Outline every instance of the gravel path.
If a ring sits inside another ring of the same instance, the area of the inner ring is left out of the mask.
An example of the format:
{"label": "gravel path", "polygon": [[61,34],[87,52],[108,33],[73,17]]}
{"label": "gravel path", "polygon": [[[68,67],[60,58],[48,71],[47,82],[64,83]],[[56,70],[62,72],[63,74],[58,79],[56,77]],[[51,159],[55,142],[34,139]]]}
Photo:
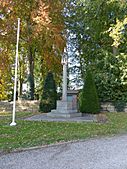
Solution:
{"label": "gravel path", "polygon": [[18,153],[11,153],[0,157],[0,169],[127,169],[127,135],[123,135],[125,136],[117,136],[108,138],[94,139],[79,142],[73,143],[64,144],[60,145],[43,148],[34,150],[26,151]]}

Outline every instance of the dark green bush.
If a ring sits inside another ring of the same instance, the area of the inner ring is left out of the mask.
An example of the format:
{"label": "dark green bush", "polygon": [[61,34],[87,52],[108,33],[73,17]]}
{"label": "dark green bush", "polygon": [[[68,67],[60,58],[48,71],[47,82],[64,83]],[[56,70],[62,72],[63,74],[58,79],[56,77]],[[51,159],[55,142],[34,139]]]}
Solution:
{"label": "dark green bush", "polygon": [[55,81],[53,77],[53,75],[50,71],[47,75],[44,83],[42,96],[40,101],[39,110],[42,112],[50,112],[51,110],[56,108],[56,103],[57,97],[56,86]]}
{"label": "dark green bush", "polygon": [[115,101],[114,104],[115,108],[117,112],[124,112],[125,106],[126,106],[126,102],[121,100],[117,100],[119,101]]}
{"label": "dark green bush", "polygon": [[99,113],[100,109],[98,96],[97,93],[96,88],[92,74],[90,70],[87,70],[84,82],[84,85],[82,90],[80,94],[79,100],[79,104],[80,112],[85,113],[91,113],[96,114],[94,113]]}

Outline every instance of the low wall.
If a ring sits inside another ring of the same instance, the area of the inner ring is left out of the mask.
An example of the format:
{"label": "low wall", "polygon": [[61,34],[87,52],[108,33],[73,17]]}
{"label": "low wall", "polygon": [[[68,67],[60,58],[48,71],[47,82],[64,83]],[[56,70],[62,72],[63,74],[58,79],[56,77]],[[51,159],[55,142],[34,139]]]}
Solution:
{"label": "low wall", "polygon": [[[17,101],[16,104],[16,111],[23,112],[21,111],[34,112],[38,112],[39,108],[39,101],[37,100],[32,101],[26,100],[20,100],[22,101]],[[104,102],[106,103],[101,103],[101,112],[127,112],[127,104],[126,104],[122,105],[124,104],[114,105],[113,103],[109,102]],[[3,101],[1,101],[0,104],[0,111],[7,112],[12,112],[13,108],[13,102]]]}
{"label": "low wall", "polygon": [[102,103],[101,104],[101,111],[104,112],[127,112],[127,104],[121,102],[120,104],[120,102],[115,104],[111,102],[104,102]]}
{"label": "low wall", "polygon": [[[39,106],[39,101],[35,100],[31,101],[27,100],[23,100],[19,101],[16,101],[16,111],[18,112],[22,111],[21,112],[23,111],[32,112],[38,112]],[[0,111],[7,112],[11,112],[13,109],[13,102],[3,101],[1,101],[0,104]]]}

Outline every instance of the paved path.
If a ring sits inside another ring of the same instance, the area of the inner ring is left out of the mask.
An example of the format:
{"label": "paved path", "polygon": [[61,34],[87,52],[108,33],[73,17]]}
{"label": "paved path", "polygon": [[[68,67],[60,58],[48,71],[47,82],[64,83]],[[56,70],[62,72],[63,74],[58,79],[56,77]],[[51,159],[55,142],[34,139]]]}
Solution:
{"label": "paved path", "polygon": [[64,144],[55,146],[49,147],[33,150],[26,151],[18,153],[11,153],[0,157],[0,169],[127,169],[127,135],[123,136],[117,136],[109,138],[93,139],[90,140],[73,143]]}
{"label": "paved path", "polygon": [[96,123],[96,115],[89,114],[85,114],[85,115],[81,117],[76,117],[66,118],[60,117],[62,118],[58,117],[56,118],[50,117],[48,117],[46,113],[44,114],[34,115],[34,116],[26,118],[26,120],[37,121],[66,121],[70,122],[68,121],[73,122],[91,122],[95,121]]}

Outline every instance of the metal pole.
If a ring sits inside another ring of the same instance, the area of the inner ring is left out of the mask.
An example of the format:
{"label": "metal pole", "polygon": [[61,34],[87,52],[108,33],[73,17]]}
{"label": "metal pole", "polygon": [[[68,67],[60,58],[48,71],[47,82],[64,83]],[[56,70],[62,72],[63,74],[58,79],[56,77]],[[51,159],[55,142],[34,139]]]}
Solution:
{"label": "metal pole", "polygon": [[18,23],[17,34],[17,38],[16,51],[15,66],[15,73],[14,88],[14,93],[13,104],[13,108],[12,123],[11,122],[10,126],[15,126],[16,124],[15,119],[15,115],[16,101],[16,95],[17,81],[17,76],[18,62],[18,53],[19,39],[20,25],[20,18],[18,18]]}

